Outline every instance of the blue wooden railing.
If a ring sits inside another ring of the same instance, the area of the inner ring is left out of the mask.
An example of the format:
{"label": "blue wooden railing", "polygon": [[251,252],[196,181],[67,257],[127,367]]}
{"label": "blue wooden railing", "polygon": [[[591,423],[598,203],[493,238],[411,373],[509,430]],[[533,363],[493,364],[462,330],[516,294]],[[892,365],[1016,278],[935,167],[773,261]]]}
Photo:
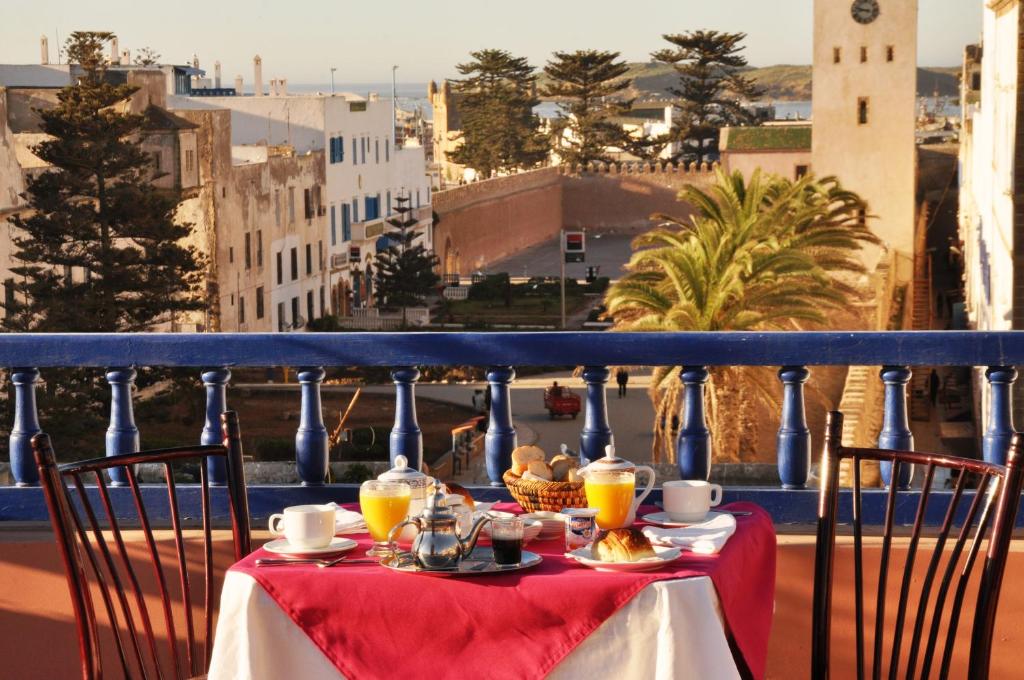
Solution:
{"label": "blue wooden railing", "polygon": [[[17,486],[39,484],[29,442],[40,429],[35,398],[36,384],[50,367],[92,367],[105,371],[112,397],[106,447],[108,455],[139,450],[139,432],[133,417],[131,389],[137,366],[196,367],[206,389],[207,408],[201,443],[218,441],[218,414],[228,407],[225,389],[233,367],[299,366],[301,413],[295,440],[297,473],[305,487],[323,485],[328,466],[328,434],[321,415],[320,387],[328,366],[390,366],[396,389],[395,421],[390,440],[391,456],[404,455],[416,466],[422,461],[422,435],[416,418],[415,389],[420,366],[473,365],[486,367],[492,407],[485,440],[486,468],[492,484],[499,487],[517,440],[511,413],[510,388],[517,366],[579,365],[586,385],[586,413],[580,437],[580,454],[589,461],[600,455],[612,436],[604,393],[611,365],[682,365],[683,411],[677,444],[680,476],[705,480],[710,472],[712,449],[703,403],[709,367],[723,365],[777,366],[783,400],[776,450],[781,487],[799,490],[806,486],[813,450],[805,415],[804,388],[814,365],[880,365],[885,392],[884,422],[878,445],[885,448],[913,448],[907,413],[907,388],[914,366],[968,366],[985,368],[991,407],[982,444],[985,460],[1003,462],[1012,431],[1011,388],[1017,376],[1012,366],[1024,363],[1024,332],[795,332],[791,333],[506,333],[212,334],[7,334],[0,336],[0,365],[8,366],[16,403],[10,438],[11,471]],[[210,469],[212,482],[224,483],[224,469]],[[910,484],[909,471],[896,482],[903,488]]]}

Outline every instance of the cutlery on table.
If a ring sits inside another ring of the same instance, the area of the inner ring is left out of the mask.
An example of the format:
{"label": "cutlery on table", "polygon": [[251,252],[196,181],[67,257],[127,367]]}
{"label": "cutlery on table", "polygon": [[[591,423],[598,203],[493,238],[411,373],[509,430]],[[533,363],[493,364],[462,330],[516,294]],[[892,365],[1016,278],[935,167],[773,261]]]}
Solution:
{"label": "cutlery on table", "polygon": [[331,567],[342,563],[349,564],[377,564],[379,560],[365,559],[348,560],[346,555],[330,560],[325,559],[307,558],[281,559],[267,558],[257,559],[254,565],[258,567],[265,566],[280,566],[292,564],[310,564],[315,565],[321,568]]}

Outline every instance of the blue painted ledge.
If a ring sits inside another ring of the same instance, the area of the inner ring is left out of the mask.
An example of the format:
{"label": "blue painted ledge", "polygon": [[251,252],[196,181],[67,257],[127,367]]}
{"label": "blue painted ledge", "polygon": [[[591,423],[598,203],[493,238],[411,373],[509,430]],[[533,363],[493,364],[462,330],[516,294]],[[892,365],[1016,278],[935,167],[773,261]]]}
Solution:
{"label": "blue painted ledge", "polygon": [[[254,528],[260,529],[269,516],[286,506],[310,503],[342,502],[358,502],[358,486],[354,483],[313,487],[303,487],[296,485],[271,485],[251,486],[248,490],[250,510]],[[726,487],[723,502],[750,501],[766,509],[771,514],[776,526],[816,524],[818,493],[816,489],[798,490],[752,487]],[[49,522],[41,488],[0,487],[0,522]],[[169,525],[169,510],[165,486],[158,485],[142,485],[144,500],[151,519],[158,525]],[[879,489],[864,491],[862,503],[865,526],[882,526],[884,519],[887,491]],[[199,486],[178,484],[179,505],[188,522],[198,522],[201,517]],[[897,498],[895,524],[901,526],[912,526],[919,497],[919,491],[900,492]],[[952,492],[931,492],[925,520],[928,526],[939,526],[944,518]],[[136,517],[129,488],[110,488],[111,496],[119,518],[131,521]],[[472,496],[479,501],[507,501],[512,499],[505,488],[471,487]],[[219,524],[224,524],[228,516],[226,489],[212,488],[212,510]],[[849,523],[851,519],[850,490],[842,490],[839,505],[840,523]],[[965,516],[973,497],[973,491],[966,491],[959,504],[959,522]],[[661,489],[655,489],[649,498],[651,502],[661,500]],[[1016,526],[1024,529],[1024,511],[1018,512]]]}

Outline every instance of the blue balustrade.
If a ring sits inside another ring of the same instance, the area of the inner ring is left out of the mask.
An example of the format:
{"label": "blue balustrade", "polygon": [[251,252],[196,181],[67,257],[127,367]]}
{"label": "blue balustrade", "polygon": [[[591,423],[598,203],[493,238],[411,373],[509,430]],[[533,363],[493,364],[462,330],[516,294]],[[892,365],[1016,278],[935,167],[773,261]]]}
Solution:
{"label": "blue balustrade", "polygon": [[40,374],[36,368],[13,368],[10,374],[10,380],[14,387],[15,408],[13,425],[9,439],[9,450],[11,470],[16,486],[38,486],[39,476],[31,446],[31,438],[41,431],[37,412],[35,390]]}
{"label": "blue balustrade", "polygon": [[804,384],[810,376],[809,370],[802,366],[788,366],[781,368],[778,374],[784,388],[781,420],[777,438],[777,463],[782,487],[788,489],[804,489],[810,470],[811,434],[806,421],[804,395]]}
{"label": "blue balustrade", "polygon": [[517,433],[512,423],[510,393],[510,384],[516,375],[512,366],[491,366],[486,375],[489,385],[491,400],[488,428],[485,437],[485,461],[487,473],[492,486],[500,486],[504,484],[502,477],[505,471],[511,467],[511,454],[517,445]]}
{"label": "blue balustrade", "polygon": [[985,461],[1001,464],[1005,464],[1011,438],[1014,432],[1012,409],[1012,387],[1017,377],[1017,371],[1011,366],[994,366],[987,369],[985,374],[989,385],[989,417],[983,441],[983,457]]}
{"label": "blue balustrade", "polygon": [[580,437],[580,455],[582,464],[586,464],[604,455],[605,447],[612,442],[613,436],[608,420],[606,393],[606,385],[611,371],[605,366],[585,366],[582,375],[586,388],[586,402],[585,421]]}
{"label": "blue balustrade", "polygon": [[407,457],[409,467],[418,470],[422,469],[423,455],[423,443],[422,432],[417,421],[415,401],[415,384],[420,376],[420,371],[413,367],[405,367],[391,371],[396,390],[395,422],[390,435],[390,460],[393,467],[398,454]]}
{"label": "blue balustrade", "polygon": [[[808,365],[881,365],[885,390],[884,426],[877,445],[887,448],[913,449],[907,409],[907,387],[913,366],[986,366],[992,406],[985,430],[984,455],[988,460],[1001,460],[1013,425],[1010,394],[1017,373],[1010,366],[1024,364],[1024,332],[598,333],[355,333],[249,334],[3,334],[0,338],[0,362],[9,368],[15,403],[9,448],[14,482],[25,486],[38,483],[29,439],[40,430],[34,394],[40,371],[52,367],[166,366],[202,369],[208,409],[201,442],[219,441],[216,417],[225,406],[229,367],[308,366],[299,372],[302,406],[296,441],[296,464],[304,485],[322,485],[327,472],[328,436],[321,412],[320,386],[325,374],[322,366],[419,366],[470,365],[486,367],[492,405],[485,443],[487,471],[492,484],[499,485],[517,440],[511,414],[510,387],[516,365],[583,365],[588,408],[579,443],[584,457],[596,457],[611,436],[605,393],[609,365],[682,366],[683,412],[677,443],[679,471],[684,478],[706,479],[710,471],[711,448],[704,403],[709,366],[782,366],[779,376],[783,386],[782,418],[777,441],[780,480],[785,487],[800,487],[806,480],[811,438],[806,425],[804,391]],[[138,450],[139,436],[132,410],[133,368],[111,368],[107,372],[112,398],[106,450],[113,453]],[[403,452],[414,460],[423,460],[415,409],[416,368],[399,368],[395,369],[396,409],[391,453]],[[788,497],[813,506],[813,490],[793,491]],[[11,516],[6,500],[0,499],[0,519]],[[297,486],[293,492],[314,496],[331,490],[301,492]],[[911,470],[895,483],[907,487]],[[220,470],[209,470],[214,481],[220,482]],[[505,493],[499,489],[488,489],[483,495]]]}
{"label": "blue balustrade", "polygon": [[300,421],[295,440],[297,472],[303,486],[316,486],[323,485],[328,471],[328,434],[323,419],[320,387],[326,373],[322,367],[307,367],[299,369],[297,374],[301,395]]}
{"label": "blue balustrade", "polygon": [[[204,371],[201,376],[206,392],[206,403],[204,427],[200,439],[201,445],[216,445],[222,443],[222,432],[220,418],[221,414],[227,410],[226,387],[231,377],[231,371],[225,367]],[[211,457],[206,460],[210,484],[216,486],[223,486],[227,483],[226,464],[225,459],[218,457]]]}
{"label": "blue balustrade", "polygon": [[[907,387],[912,375],[910,367],[886,365],[880,370],[880,377],[884,384],[884,404],[883,425],[878,438],[878,447],[884,449],[913,450],[914,440],[909,425],[907,406]],[[901,465],[897,488],[903,490],[909,489],[913,476],[913,465]],[[892,463],[880,462],[881,479],[887,487],[892,483]]]}
{"label": "blue balustrade", "polygon": [[712,450],[709,431],[706,424],[704,403],[705,387],[709,377],[709,371],[703,366],[683,366],[680,378],[684,386],[684,413],[677,441],[677,462],[681,479],[706,480],[710,477]]}
{"label": "blue balustrade", "polygon": [[[132,397],[132,387],[136,378],[136,371],[132,368],[112,368],[105,374],[111,390],[110,420],[105,439],[106,455],[108,456],[139,451],[140,444],[139,431],[134,421]],[[128,483],[127,473],[122,467],[109,470],[112,486],[124,486]]]}

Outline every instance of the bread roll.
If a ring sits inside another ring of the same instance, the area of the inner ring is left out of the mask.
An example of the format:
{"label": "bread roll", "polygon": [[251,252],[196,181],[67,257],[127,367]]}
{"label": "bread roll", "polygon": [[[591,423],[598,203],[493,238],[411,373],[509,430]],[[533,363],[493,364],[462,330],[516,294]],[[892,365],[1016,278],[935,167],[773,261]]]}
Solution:
{"label": "bread roll", "polygon": [[568,482],[578,482],[582,480],[576,468],[570,468],[567,475],[566,480]]}
{"label": "bread roll", "polygon": [[521,463],[513,463],[511,470],[514,474],[522,476],[528,469],[528,465]]}
{"label": "bread roll", "polygon": [[445,487],[446,485],[449,494],[456,494],[463,497],[463,505],[464,505],[471,509],[475,509],[475,503],[469,492],[462,486],[453,482],[445,482]]}
{"label": "bread roll", "polygon": [[553,481],[553,475],[551,467],[542,461],[533,461],[528,464],[528,472],[547,481]]}
{"label": "bread roll", "polygon": [[556,456],[551,462],[550,466],[551,466],[553,477],[553,481],[562,482],[567,480],[570,469],[569,462],[562,456]]}
{"label": "bread roll", "polygon": [[551,463],[553,465],[557,462],[561,461],[565,461],[570,468],[579,468],[579,458],[575,456],[572,456],[564,454],[558,454],[552,458]]}
{"label": "bread roll", "polygon": [[609,530],[600,532],[593,542],[591,550],[593,558],[607,562],[634,562],[646,558],[655,556],[656,554],[649,540],[639,529],[630,527]]}
{"label": "bread roll", "polygon": [[550,481],[527,470],[527,471],[523,473],[521,477],[523,480],[544,481]]}
{"label": "bread roll", "polygon": [[536,461],[544,461],[546,456],[543,450],[538,447],[529,445],[526,445],[515,448],[511,454],[513,463],[517,463],[527,465],[531,462]]}

